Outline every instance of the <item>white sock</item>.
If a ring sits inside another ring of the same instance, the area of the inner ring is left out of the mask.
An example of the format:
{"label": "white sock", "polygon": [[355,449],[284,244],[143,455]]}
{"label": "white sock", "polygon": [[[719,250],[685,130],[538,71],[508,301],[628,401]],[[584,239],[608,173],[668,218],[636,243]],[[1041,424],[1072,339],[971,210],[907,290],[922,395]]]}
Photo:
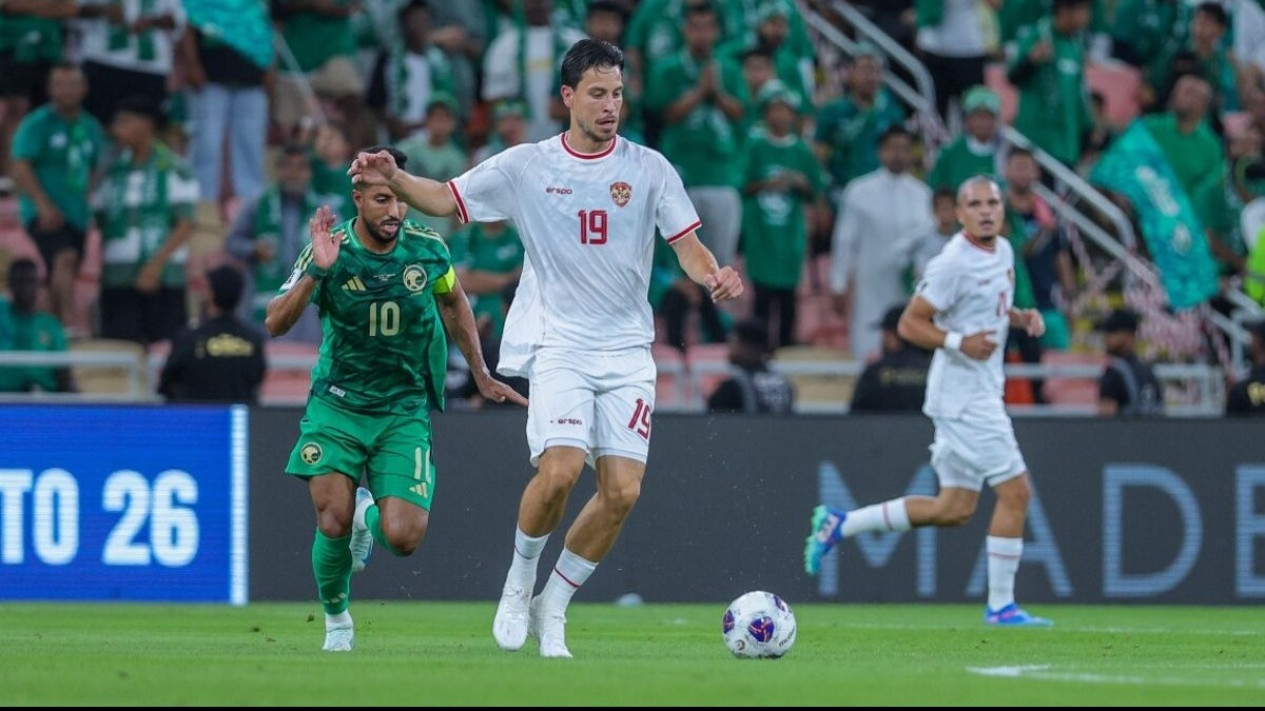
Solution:
{"label": "white sock", "polygon": [[559,610],[564,610],[579,587],[584,584],[597,567],[597,563],[589,561],[564,548],[541,594],[543,604]]}
{"label": "white sock", "polygon": [[902,497],[848,512],[842,528],[842,534],[845,538],[864,532],[881,531],[885,532],[910,530],[911,526],[905,503],[906,498]]}
{"label": "white sock", "polygon": [[516,585],[530,592],[534,591],[538,563],[540,555],[549,537],[549,533],[539,537],[531,537],[524,533],[520,528],[516,528],[513,559],[506,580],[507,585]]}
{"label": "white sock", "polygon": [[988,606],[990,610],[998,610],[1014,602],[1014,581],[1022,557],[1023,539],[988,536],[985,541],[988,557]]}
{"label": "white sock", "polygon": [[349,612],[345,610],[341,613],[334,615],[326,613],[325,618],[325,623],[326,631],[334,629],[352,626],[353,622]]}

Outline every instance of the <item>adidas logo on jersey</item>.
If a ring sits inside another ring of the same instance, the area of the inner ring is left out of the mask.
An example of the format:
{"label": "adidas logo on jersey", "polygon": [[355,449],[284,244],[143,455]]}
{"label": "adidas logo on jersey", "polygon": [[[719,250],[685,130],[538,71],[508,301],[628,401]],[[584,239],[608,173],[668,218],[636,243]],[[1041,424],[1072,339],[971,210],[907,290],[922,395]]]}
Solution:
{"label": "adidas logo on jersey", "polygon": [[362,280],[358,277],[353,277],[346,282],[343,286],[343,290],[354,291],[365,291],[366,288]]}

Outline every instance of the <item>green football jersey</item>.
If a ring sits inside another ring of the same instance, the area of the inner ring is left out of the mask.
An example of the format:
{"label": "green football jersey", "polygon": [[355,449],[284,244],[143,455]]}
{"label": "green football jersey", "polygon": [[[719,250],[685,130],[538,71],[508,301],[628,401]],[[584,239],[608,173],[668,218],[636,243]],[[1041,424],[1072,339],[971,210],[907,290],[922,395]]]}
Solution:
{"label": "green football jersey", "polygon": [[[312,375],[312,395],[338,406],[360,412],[414,413],[422,408],[443,409],[444,382],[447,366],[447,339],[435,296],[451,291],[456,280],[448,248],[435,232],[410,220],[403,222],[395,248],[386,255],[369,251],[354,234],[355,217],[332,230],[341,243],[338,257],[314,291],[311,300],[318,308],[324,334]],[[283,294],[298,280],[313,258],[310,243],[300,252],[290,279],[279,290]]]}

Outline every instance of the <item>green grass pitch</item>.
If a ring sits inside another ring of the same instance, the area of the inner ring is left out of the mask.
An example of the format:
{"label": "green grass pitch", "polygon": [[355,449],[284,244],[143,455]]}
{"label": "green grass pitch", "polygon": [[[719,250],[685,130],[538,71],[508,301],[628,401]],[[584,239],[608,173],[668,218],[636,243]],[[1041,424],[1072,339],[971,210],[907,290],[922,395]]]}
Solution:
{"label": "green grass pitch", "polygon": [[318,604],[255,603],[242,607],[188,605],[0,603],[0,704],[7,706],[98,705],[123,706],[176,705],[649,706],[1078,705],[1265,705],[1265,609],[1251,607],[1070,606],[1033,604],[1031,611],[1057,620],[1053,629],[990,629],[982,626],[980,605],[905,605],[793,604],[799,627],[795,648],[779,660],[742,660],[731,657],[720,638],[724,604],[648,604],[637,608],[578,602],[569,609],[568,642],[575,660],[540,659],[533,639],[516,654],[498,650],[489,633],[495,602],[472,603],[356,600],[351,609],[357,625],[356,649],[348,654],[322,653],[323,621]]}

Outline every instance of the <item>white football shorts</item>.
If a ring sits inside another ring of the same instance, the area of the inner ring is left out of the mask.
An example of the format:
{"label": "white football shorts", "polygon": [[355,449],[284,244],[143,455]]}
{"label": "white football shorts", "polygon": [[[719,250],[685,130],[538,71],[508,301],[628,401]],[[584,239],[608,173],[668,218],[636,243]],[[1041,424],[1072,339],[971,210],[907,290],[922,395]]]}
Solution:
{"label": "white football shorts", "polygon": [[1015,437],[1010,418],[1004,413],[1004,405],[995,412],[991,410],[984,412],[966,410],[957,418],[933,418],[935,429],[934,442],[930,445],[932,469],[936,472],[941,487],[952,487],[980,491],[985,483],[994,486],[1019,476],[1028,470]]}
{"label": "white football shorts", "polygon": [[555,446],[575,447],[586,451],[588,464],[594,467],[598,458],[608,455],[619,456],[646,462],[648,454],[657,370],[649,347],[609,352],[583,351],[542,348],[537,352],[531,365],[527,430],[531,465],[535,467],[545,449]]}

